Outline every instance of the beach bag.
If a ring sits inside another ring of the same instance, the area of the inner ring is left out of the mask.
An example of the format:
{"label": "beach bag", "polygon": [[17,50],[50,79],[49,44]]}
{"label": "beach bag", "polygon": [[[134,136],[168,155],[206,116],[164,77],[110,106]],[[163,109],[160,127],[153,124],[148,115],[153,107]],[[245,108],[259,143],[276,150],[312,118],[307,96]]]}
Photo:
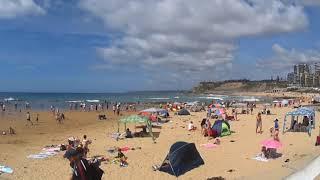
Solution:
{"label": "beach bag", "polygon": [[320,144],[320,125],[319,128],[319,136],[317,136],[315,146],[319,146]]}
{"label": "beach bag", "polygon": [[65,151],[66,150],[66,146],[63,144],[61,144],[60,147],[60,151]]}
{"label": "beach bag", "polygon": [[101,180],[104,173],[104,172],[100,167],[99,169],[99,165],[96,163],[92,163],[88,165],[90,166],[89,167],[91,171],[90,174],[92,175],[90,175],[92,180]]}
{"label": "beach bag", "polygon": [[317,136],[316,140],[316,144],[314,145],[319,146],[320,144],[320,136]]}
{"label": "beach bag", "polygon": [[209,137],[212,137],[213,135],[213,130],[212,129],[208,129],[208,131],[207,132]]}

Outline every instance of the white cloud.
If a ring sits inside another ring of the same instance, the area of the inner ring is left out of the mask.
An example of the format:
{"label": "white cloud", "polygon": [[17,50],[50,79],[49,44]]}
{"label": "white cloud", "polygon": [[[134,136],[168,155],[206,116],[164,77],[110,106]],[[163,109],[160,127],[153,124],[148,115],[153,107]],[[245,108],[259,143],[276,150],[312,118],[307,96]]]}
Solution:
{"label": "white cloud", "polygon": [[98,48],[98,52],[105,60],[106,64],[116,64],[122,66],[142,66],[147,70],[157,69],[159,71],[164,71],[168,74],[174,74],[174,78],[183,77],[182,81],[189,81],[186,75],[194,77],[194,81],[201,80],[205,78],[216,79],[225,78],[226,71],[231,69],[235,51],[237,47],[233,44],[239,37],[255,36],[278,33],[283,33],[301,30],[308,26],[308,20],[301,5],[291,5],[278,0],[187,0],[80,0],[80,7],[103,21],[107,29],[112,29],[122,34],[121,38],[115,38],[110,46]]}
{"label": "white cloud", "polygon": [[320,0],[282,0],[284,3],[291,4],[306,6],[316,6],[320,5]]}
{"label": "white cloud", "polygon": [[316,5],[320,5],[320,0],[302,0],[302,3],[305,5],[312,6]]}
{"label": "white cloud", "polygon": [[277,70],[287,70],[295,64],[300,63],[309,63],[320,62],[320,51],[316,50],[308,50],[298,51],[294,49],[286,49],[278,44],[274,44],[272,47],[274,54],[272,57],[265,59],[259,61],[257,65],[258,67],[263,68],[269,68]]}
{"label": "white cloud", "polygon": [[0,19],[7,19],[14,18],[18,16],[31,15],[36,15],[43,14],[45,13],[44,9],[43,9],[32,0],[0,0]]}

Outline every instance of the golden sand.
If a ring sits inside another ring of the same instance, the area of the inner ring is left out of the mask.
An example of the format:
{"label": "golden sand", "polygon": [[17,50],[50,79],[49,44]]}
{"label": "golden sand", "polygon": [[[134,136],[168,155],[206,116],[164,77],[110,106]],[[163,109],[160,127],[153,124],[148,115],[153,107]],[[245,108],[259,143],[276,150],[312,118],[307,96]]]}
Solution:
{"label": "golden sand", "polygon": [[[319,147],[314,147],[315,139],[318,134],[318,128],[313,132],[311,138],[305,133],[292,133],[280,134],[280,139],[285,146],[278,151],[283,154],[280,158],[266,162],[261,162],[250,159],[260,152],[260,142],[270,137],[268,130],[273,126],[273,120],[277,117],[282,128],[284,114],[292,108],[272,108],[271,112],[276,115],[262,115],[264,134],[255,134],[255,115],[239,115],[240,121],[230,122],[231,130],[236,132],[229,136],[221,138],[221,145],[213,149],[206,149],[199,145],[214,141],[202,136],[199,130],[195,132],[189,132],[184,128],[191,119],[198,128],[201,120],[205,116],[205,112],[194,113],[190,116],[183,117],[172,115],[171,122],[164,124],[161,130],[155,128],[154,132],[160,132],[155,145],[150,138],[136,138],[117,141],[110,138],[110,134],[117,131],[117,117],[108,112],[108,120],[104,121],[97,120],[97,112],[65,112],[67,120],[62,124],[57,123],[50,112],[40,112],[40,121],[33,126],[26,126],[25,113],[0,115],[0,130],[4,130],[11,126],[16,129],[17,135],[10,135],[0,136],[0,163],[14,168],[14,174],[0,174],[0,179],[14,179],[37,180],[46,179],[51,180],[62,179],[70,179],[71,173],[68,160],[62,158],[63,153],[46,159],[28,159],[27,155],[38,153],[46,145],[66,143],[66,139],[71,136],[82,137],[85,133],[91,141],[89,156],[100,155],[109,156],[106,150],[111,147],[116,146],[121,147],[126,146],[143,148],[127,152],[129,166],[121,169],[118,164],[102,163],[101,167],[105,172],[103,179],[177,179],[173,176],[162,172],[156,172],[152,170],[152,165],[159,164],[163,161],[171,145],[177,141],[194,142],[206,164],[196,168],[179,177],[179,179],[206,179],[210,177],[221,176],[227,179],[280,179],[292,173],[303,166],[319,154]],[[35,117],[36,112],[32,112],[32,117]],[[287,163],[283,162],[287,159],[291,160]],[[134,132],[133,125],[129,126]],[[259,109],[254,110],[256,115]],[[231,168],[234,172],[228,172]],[[120,130],[124,129],[123,125]]]}

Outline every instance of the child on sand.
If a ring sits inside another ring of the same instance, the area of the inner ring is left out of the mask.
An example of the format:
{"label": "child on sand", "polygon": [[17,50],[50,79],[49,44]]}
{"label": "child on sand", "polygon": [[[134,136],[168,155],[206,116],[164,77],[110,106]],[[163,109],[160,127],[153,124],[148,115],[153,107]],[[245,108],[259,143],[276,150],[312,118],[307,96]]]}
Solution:
{"label": "child on sand", "polygon": [[188,131],[192,131],[196,130],[196,128],[193,123],[192,120],[188,125]]}
{"label": "child on sand", "polygon": [[[256,133],[262,133],[262,122],[261,113],[259,112],[256,119]],[[258,130],[259,128],[259,132]]]}
{"label": "child on sand", "polygon": [[279,126],[278,119],[275,119],[274,122],[274,127],[270,128],[270,136],[274,138],[274,140],[279,141]]}
{"label": "child on sand", "polygon": [[206,120],[208,119],[204,118],[203,118],[200,125],[201,125],[201,132],[204,136],[206,132]]}
{"label": "child on sand", "polygon": [[82,146],[84,151],[83,154],[85,159],[87,156],[87,154],[89,151],[88,145],[91,144],[91,141],[87,139],[87,136],[85,135],[84,134],[82,142]]}
{"label": "child on sand", "polygon": [[122,153],[121,148],[118,148],[118,154],[116,158],[119,158],[120,162],[120,167],[127,167],[128,165],[127,161],[127,157]]}
{"label": "child on sand", "polygon": [[275,119],[274,124],[274,130],[273,134],[274,140],[279,141],[279,126],[278,119]]}
{"label": "child on sand", "polygon": [[260,152],[259,156],[265,159],[268,159],[268,155],[267,148],[264,146],[262,146],[261,153]]}

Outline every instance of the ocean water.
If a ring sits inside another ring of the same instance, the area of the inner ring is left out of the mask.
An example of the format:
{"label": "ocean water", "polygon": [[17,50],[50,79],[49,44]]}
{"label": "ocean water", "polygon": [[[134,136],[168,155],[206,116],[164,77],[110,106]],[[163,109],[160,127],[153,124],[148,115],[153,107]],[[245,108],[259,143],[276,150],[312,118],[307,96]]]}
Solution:
{"label": "ocean water", "polygon": [[160,91],[158,92],[154,91],[152,92],[139,92],[117,93],[27,93],[5,92],[0,92],[0,102],[4,102],[9,107],[17,104],[19,109],[25,108],[26,103],[29,103],[32,109],[43,110],[48,110],[51,105],[59,108],[64,109],[69,108],[69,103],[78,103],[83,102],[87,104],[100,103],[108,102],[109,103],[121,102],[122,103],[142,103],[179,102],[192,102],[196,101],[209,103],[213,100],[221,101],[234,100],[238,100],[252,98],[258,98],[263,101],[263,97],[252,97],[220,95],[212,94],[208,95],[204,94],[197,95],[186,92],[180,91]]}

